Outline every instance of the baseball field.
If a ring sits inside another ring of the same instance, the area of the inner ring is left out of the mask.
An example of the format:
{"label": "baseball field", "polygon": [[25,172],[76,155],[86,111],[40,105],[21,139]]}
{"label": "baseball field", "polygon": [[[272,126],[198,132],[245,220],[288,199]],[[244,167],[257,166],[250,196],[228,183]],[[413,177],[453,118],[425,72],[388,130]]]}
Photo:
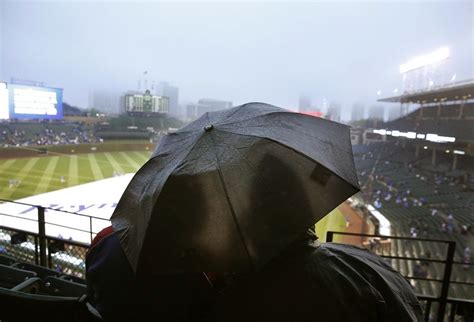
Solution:
{"label": "baseball field", "polygon": [[146,151],[129,151],[125,152],[105,152],[68,155],[39,156],[37,157],[0,159],[0,198],[14,200],[25,197],[99,180],[126,173],[135,172],[145,163],[149,156],[150,152]]}
{"label": "baseball field", "polygon": [[[149,151],[113,151],[109,152],[84,153],[69,155],[56,153],[51,155],[43,156],[0,159],[0,199],[16,200],[22,198],[99,180],[126,173],[136,172],[146,161],[150,155]],[[323,242],[327,230],[345,231],[345,216],[336,208],[331,214],[322,219],[316,226],[316,232]]]}

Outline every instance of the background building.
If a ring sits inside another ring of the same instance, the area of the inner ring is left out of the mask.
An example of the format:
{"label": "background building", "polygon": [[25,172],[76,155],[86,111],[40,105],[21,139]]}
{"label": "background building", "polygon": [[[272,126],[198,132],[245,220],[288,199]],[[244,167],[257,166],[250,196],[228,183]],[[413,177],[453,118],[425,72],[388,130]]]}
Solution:
{"label": "background building", "polygon": [[340,122],[341,120],[341,107],[340,103],[336,102],[331,102],[328,108],[326,117],[331,120],[336,122]]}
{"label": "background building", "polygon": [[118,94],[110,91],[100,90],[94,90],[89,93],[89,102],[88,106],[91,110],[93,108],[107,114],[112,114],[112,115],[120,113],[120,98]]}
{"label": "background building", "polygon": [[306,112],[311,111],[311,99],[310,97],[305,95],[301,95],[299,98],[299,102],[298,109],[299,107],[299,112]]}
{"label": "background building", "polygon": [[382,105],[374,105],[370,107],[369,112],[368,118],[371,119],[382,120],[384,119],[385,107]]}
{"label": "background building", "polygon": [[169,113],[172,115],[177,116],[182,114],[179,108],[179,89],[177,86],[173,86],[171,85],[167,82],[159,82],[157,86],[155,91],[156,95],[160,96],[164,96],[169,98]]}
{"label": "background building", "polygon": [[125,111],[132,114],[151,113],[169,113],[169,101],[168,97],[162,96],[151,95],[150,91],[146,90],[144,94],[125,94]]}
{"label": "background building", "polygon": [[192,103],[187,105],[186,110],[186,115],[187,119],[192,120],[197,118],[207,112],[211,112],[219,110],[226,109],[232,107],[232,102],[228,101],[213,99],[207,98],[203,98],[198,101],[198,103]]}
{"label": "background building", "polygon": [[353,104],[351,115],[351,121],[356,121],[364,119],[365,108],[363,104],[358,102],[357,102]]}

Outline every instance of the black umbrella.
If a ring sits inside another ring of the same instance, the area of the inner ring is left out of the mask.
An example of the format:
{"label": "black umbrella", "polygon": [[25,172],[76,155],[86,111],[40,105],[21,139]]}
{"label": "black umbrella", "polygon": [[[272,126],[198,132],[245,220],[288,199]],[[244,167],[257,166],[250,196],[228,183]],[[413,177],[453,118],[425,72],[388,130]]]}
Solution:
{"label": "black umbrella", "polygon": [[238,107],[206,114],[178,131],[163,138],[152,157],[136,174],[125,191],[111,219],[115,231],[119,233],[121,244],[134,270],[140,272],[224,271],[239,271],[259,268],[283,250],[305,229],[323,217],[343,201],[358,191],[358,185],[351,148],[349,127],[323,119],[292,112],[263,103],[250,103]]}

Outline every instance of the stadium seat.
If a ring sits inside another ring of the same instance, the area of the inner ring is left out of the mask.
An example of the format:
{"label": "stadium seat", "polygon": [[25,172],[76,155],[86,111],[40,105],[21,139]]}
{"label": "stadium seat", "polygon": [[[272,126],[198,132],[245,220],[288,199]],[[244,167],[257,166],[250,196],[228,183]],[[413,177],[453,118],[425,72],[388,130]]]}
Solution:
{"label": "stadium seat", "polygon": [[85,297],[67,297],[30,294],[4,288],[0,288],[0,301],[2,308],[0,311],[0,319],[2,322],[15,321],[56,322],[54,321],[62,322],[66,321],[77,322],[82,321],[86,322],[93,321],[101,321],[100,315],[85,301]]}
{"label": "stadium seat", "polygon": [[72,275],[63,275],[59,278],[69,281],[74,282],[76,283],[85,285],[86,283],[87,282],[83,279]]}
{"label": "stadium seat", "polygon": [[58,277],[62,275],[62,273],[56,271],[45,267],[29,263],[25,263],[21,262],[22,263],[18,263],[11,265],[17,268],[32,271],[36,273],[38,277],[42,278],[43,279],[49,276],[54,276]]}
{"label": "stadium seat", "polygon": [[68,296],[79,297],[86,294],[87,290],[86,285],[77,283],[53,276],[50,276],[44,279],[44,289],[48,294],[53,295]]}
{"label": "stadium seat", "polygon": [[30,278],[36,277],[38,275],[34,272],[10,266],[2,265],[0,263],[0,287],[12,288]]}
{"label": "stadium seat", "polygon": [[17,262],[18,261],[14,258],[10,256],[6,255],[0,254],[0,264],[4,265],[9,266]]}
{"label": "stadium seat", "polygon": [[20,291],[22,292],[36,294],[40,292],[42,284],[42,280],[37,277],[33,277],[26,280],[12,288],[11,289],[15,291]]}

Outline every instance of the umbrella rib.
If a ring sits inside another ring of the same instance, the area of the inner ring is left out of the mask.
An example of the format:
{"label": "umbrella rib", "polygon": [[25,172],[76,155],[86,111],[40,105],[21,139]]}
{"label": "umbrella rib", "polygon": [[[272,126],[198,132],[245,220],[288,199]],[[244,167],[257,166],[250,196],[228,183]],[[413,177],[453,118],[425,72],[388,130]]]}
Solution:
{"label": "umbrella rib", "polygon": [[[238,233],[245,250],[251,266],[253,266],[253,261],[247,246],[235,214],[235,212],[226,187],[221,169],[217,151],[216,151],[214,147],[214,151],[216,160],[216,166],[219,176],[219,178],[223,187],[225,196],[230,208],[233,219]],[[213,133],[210,133],[210,136],[213,143],[213,148],[215,145],[215,141],[213,137]]]}

